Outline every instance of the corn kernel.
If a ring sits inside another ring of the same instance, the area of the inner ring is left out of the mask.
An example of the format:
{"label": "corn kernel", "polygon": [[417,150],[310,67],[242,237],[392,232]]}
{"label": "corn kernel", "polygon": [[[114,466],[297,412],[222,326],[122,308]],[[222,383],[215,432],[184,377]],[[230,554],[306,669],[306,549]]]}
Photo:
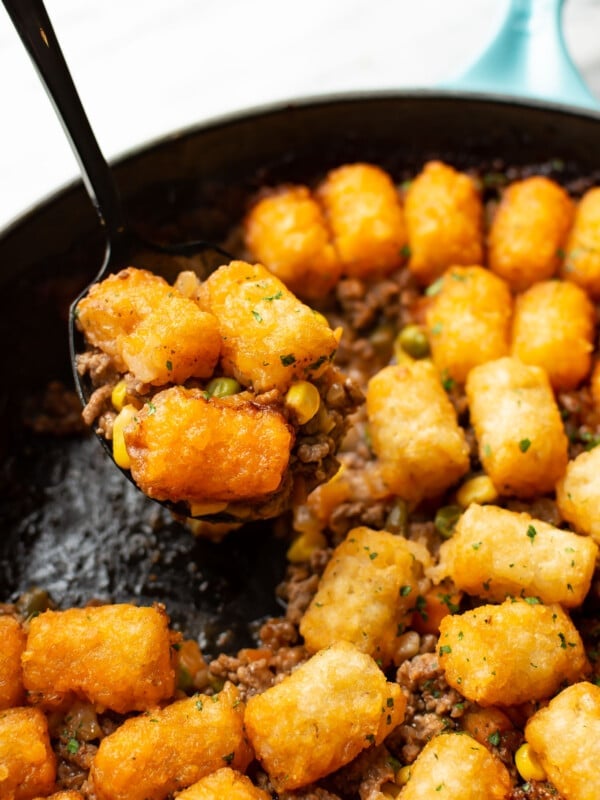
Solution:
{"label": "corn kernel", "polygon": [[224,510],[227,506],[227,502],[217,502],[213,503],[191,503],[189,507],[190,509],[190,516],[191,518],[203,516],[205,515],[216,514]]}
{"label": "corn kernel", "polygon": [[312,419],[318,411],[320,406],[320,396],[316,387],[312,384],[306,381],[298,381],[290,387],[285,396],[285,403],[294,413],[299,424],[302,425]]}
{"label": "corn kernel", "polygon": [[410,765],[405,765],[398,771],[396,781],[402,786],[406,784],[409,780],[411,776],[411,769]]}
{"label": "corn kernel", "polygon": [[326,540],[323,534],[315,531],[310,533],[303,533],[294,540],[287,551],[287,558],[292,563],[300,563],[309,560],[312,554],[318,549],[323,548],[326,544]]}
{"label": "corn kernel", "polygon": [[116,464],[123,469],[130,469],[130,458],[126,448],[123,430],[126,425],[131,421],[137,412],[137,409],[132,405],[125,405],[121,410],[113,422],[112,437],[112,443],[113,457]]}
{"label": "corn kernel", "polygon": [[486,475],[480,475],[467,480],[459,489],[456,496],[458,502],[464,509],[473,503],[481,504],[492,503],[497,499],[498,493],[491,479]]}
{"label": "corn kernel", "polygon": [[125,404],[126,396],[127,392],[125,380],[121,380],[114,386],[111,395],[111,400],[112,404],[116,411],[120,412]]}
{"label": "corn kernel", "polygon": [[528,781],[532,780],[541,781],[546,779],[546,774],[540,762],[538,757],[529,744],[526,742],[519,747],[515,754],[515,764],[517,769],[523,780]]}

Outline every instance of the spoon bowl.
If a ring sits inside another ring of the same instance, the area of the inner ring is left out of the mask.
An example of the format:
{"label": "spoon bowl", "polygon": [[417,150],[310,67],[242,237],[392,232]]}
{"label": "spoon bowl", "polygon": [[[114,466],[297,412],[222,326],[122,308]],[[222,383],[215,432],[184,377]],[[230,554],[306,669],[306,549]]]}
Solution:
{"label": "spoon bowl", "polygon": [[[125,214],[118,187],[112,172],[101,151],[82,104],[42,0],[2,0],[16,30],[33,62],[65,131],[79,165],[86,190],[95,208],[106,239],[104,259],[99,270],[91,282],[71,304],[69,316],[69,343],[72,371],[77,392],[83,405],[88,404],[94,388],[88,376],[80,374],[77,367],[77,356],[85,350],[84,338],[76,323],[76,307],[94,285],[128,265],[133,254],[141,250],[165,256],[194,257],[194,269],[203,279],[219,266],[232,260],[232,256],[220,246],[203,240],[194,240],[176,243],[161,243],[147,240],[130,227]],[[195,518],[211,522],[240,521],[225,513],[197,515]],[[179,515],[191,516],[182,505],[164,501],[156,501]],[[97,438],[114,462],[110,441],[97,432]],[[115,466],[136,486],[130,472],[118,466],[115,461]]]}

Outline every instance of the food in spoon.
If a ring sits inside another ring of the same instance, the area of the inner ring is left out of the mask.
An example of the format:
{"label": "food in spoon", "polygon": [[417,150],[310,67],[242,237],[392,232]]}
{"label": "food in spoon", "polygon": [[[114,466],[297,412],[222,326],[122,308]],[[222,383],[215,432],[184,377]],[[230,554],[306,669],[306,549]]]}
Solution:
{"label": "food in spoon", "polygon": [[[189,517],[223,512],[238,518],[274,516],[290,505],[292,495],[308,491],[335,471],[335,449],[346,428],[346,415],[356,407],[361,395],[332,366],[339,339],[324,317],[297,299],[282,282],[261,265],[235,261],[220,268],[203,283],[189,275],[180,277],[178,285],[186,288],[187,295],[154,274],[131,267],[96,284],[77,305],[77,322],[91,348],[78,359],[81,374],[89,373],[96,388],[83,414],[89,423],[97,419],[100,431],[113,441],[113,457],[122,468],[129,469],[136,483],[149,497],[180,506]],[[336,408],[329,408],[328,393],[334,387]]]}

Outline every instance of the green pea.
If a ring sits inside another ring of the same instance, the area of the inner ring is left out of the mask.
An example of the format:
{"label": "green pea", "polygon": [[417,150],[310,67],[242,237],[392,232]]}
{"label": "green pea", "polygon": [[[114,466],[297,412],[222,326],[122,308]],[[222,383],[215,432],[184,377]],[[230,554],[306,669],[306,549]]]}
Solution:
{"label": "green pea", "polygon": [[463,511],[462,507],[457,505],[449,505],[439,509],[436,514],[434,522],[435,527],[438,532],[443,538],[447,539],[452,536],[455,525]]}
{"label": "green pea", "polygon": [[385,530],[391,533],[403,535],[406,531],[408,518],[408,507],[406,502],[401,499],[396,499],[387,516],[385,526]]}
{"label": "green pea", "polygon": [[206,391],[210,397],[216,397],[218,398],[230,396],[240,392],[242,387],[235,379],[228,377],[218,377],[211,380],[206,387]]}
{"label": "green pea", "polygon": [[429,342],[426,333],[417,325],[408,325],[399,332],[398,337],[398,343],[402,349],[413,358],[420,359],[427,357],[430,352]]}

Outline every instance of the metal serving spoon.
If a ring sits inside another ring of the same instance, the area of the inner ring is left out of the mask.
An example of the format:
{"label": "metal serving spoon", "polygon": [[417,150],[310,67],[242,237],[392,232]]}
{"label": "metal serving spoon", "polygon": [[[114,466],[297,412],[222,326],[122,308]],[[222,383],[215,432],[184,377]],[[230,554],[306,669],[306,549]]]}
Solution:
{"label": "metal serving spoon", "polygon": [[[232,256],[215,244],[199,240],[170,245],[161,245],[143,240],[128,226],[120,196],[113,174],[101,151],[84,110],[42,0],[2,0],[5,7],[32,61],[56,111],[78,161],[85,187],[96,210],[106,235],[106,249],[102,266],[93,281],[72,303],[69,316],[69,337],[71,361],[76,387],[83,405],[87,404],[93,390],[89,378],[79,375],[76,365],[76,355],[84,349],[83,338],[75,323],[75,308],[80,299],[87,294],[90,288],[110,273],[126,266],[128,254],[137,247],[171,255],[200,256],[207,275],[218,266],[231,260]],[[112,459],[112,450],[108,441],[98,434],[99,440]],[[200,518],[210,520],[223,520],[223,515],[207,515]],[[181,512],[182,508],[163,501],[165,507]],[[138,488],[128,470],[120,470]]]}

